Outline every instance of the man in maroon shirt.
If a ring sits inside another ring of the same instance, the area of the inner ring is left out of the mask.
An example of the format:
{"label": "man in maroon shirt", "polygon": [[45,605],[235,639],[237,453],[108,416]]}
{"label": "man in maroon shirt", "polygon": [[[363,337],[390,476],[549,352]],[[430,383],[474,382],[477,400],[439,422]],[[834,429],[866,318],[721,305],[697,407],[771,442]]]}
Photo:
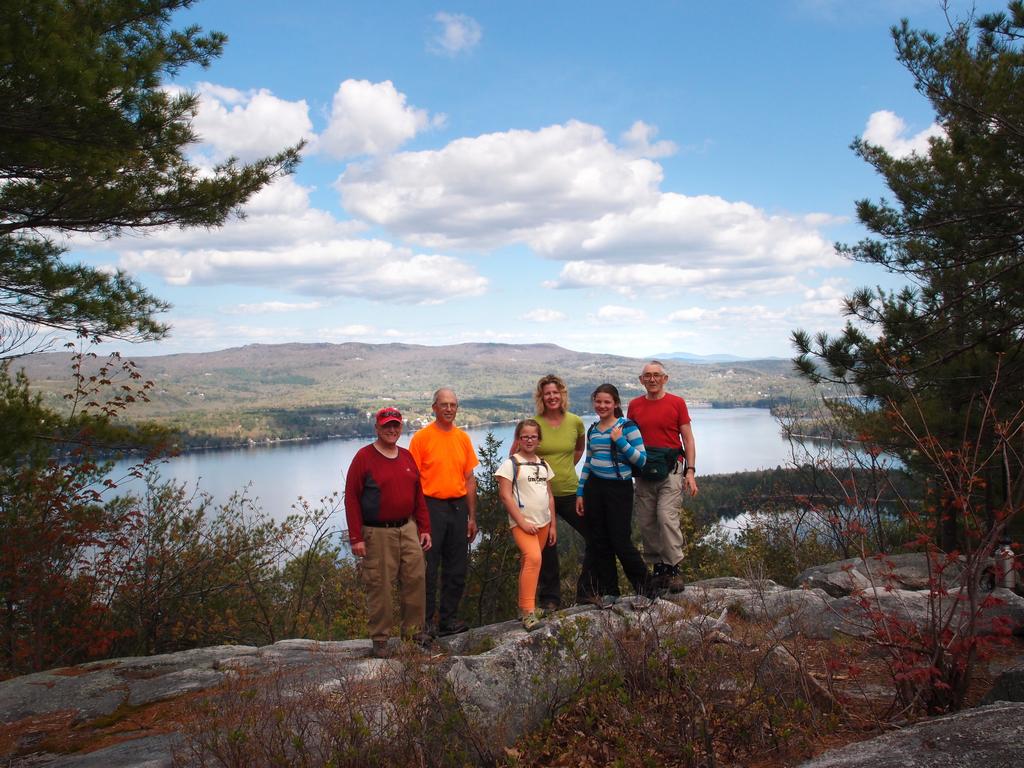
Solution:
{"label": "man in maroon shirt", "polygon": [[392,584],[397,578],[401,607],[401,633],[423,646],[429,645],[432,639],[425,631],[425,569],[424,552],[431,547],[430,520],[420,482],[418,468],[409,451],[396,445],[402,433],[402,415],[396,408],[382,408],[376,415],[376,441],[357,451],[349,468],[345,486],[345,507],[352,553],[361,560],[362,583],[366,592],[373,655],[381,659],[388,655],[388,640],[393,625],[392,602]]}
{"label": "man in maroon shirt", "polygon": [[645,478],[643,469],[635,480],[634,511],[640,528],[644,560],[652,566],[655,587],[674,592],[682,591],[685,584],[678,567],[683,558],[684,541],[680,525],[683,486],[692,497],[698,492],[695,476],[695,443],[687,407],[683,399],[664,390],[669,377],[660,361],[652,360],[644,368],[639,378],[647,393],[632,400],[628,407],[628,418],[636,422],[640,430],[647,453],[647,463],[653,469],[659,453],[667,463],[667,476]]}

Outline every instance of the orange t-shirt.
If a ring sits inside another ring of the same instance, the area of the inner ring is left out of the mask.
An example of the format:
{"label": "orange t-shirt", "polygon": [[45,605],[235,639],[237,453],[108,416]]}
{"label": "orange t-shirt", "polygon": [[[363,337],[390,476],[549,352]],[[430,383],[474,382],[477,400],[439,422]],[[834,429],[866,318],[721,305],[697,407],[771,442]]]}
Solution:
{"label": "orange t-shirt", "polygon": [[467,495],[466,477],[479,463],[469,437],[464,431],[456,427],[446,431],[439,428],[435,422],[413,433],[409,448],[419,469],[423,493],[427,496],[444,499],[457,498]]}

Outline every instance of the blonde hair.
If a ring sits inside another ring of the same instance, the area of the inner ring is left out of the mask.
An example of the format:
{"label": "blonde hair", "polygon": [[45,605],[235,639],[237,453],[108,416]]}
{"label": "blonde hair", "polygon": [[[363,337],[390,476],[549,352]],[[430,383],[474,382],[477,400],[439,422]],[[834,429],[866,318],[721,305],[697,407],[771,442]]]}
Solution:
{"label": "blonde hair", "polygon": [[543,401],[543,391],[544,387],[550,384],[556,384],[561,398],[560,412],[564,414],[568,411],[569,401],[568,391],[565,382],[559,377],[553,374],[549,374],[542,377],[537,383],[534,393],[535,410],[537,415],[542,415],[545,410],[545,405]]}

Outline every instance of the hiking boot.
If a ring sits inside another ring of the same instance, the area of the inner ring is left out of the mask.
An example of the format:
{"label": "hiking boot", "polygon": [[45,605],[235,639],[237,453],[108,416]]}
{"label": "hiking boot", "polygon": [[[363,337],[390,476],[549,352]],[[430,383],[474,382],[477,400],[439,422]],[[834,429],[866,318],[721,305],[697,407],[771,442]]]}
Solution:
{"label": "hiking boot", "polygon": [[609,609],[617,602],[618,598],[617,596],[607,595],[594,595],[585,598],[585,603],[592,605],[602,610]]}
{"label": "hiking boot", "polygon": [[542,627],[543,623],[536,613],[537,612],[530,612],[522,615],[521,620],[523,628],[526,632],[531,632]]}
{"label": "hiking boot", "polygon": [[685,591],[686,583],[679,571],[678,566],[666,566],[667,572],[664,581],[664,586],[668,593],[679,593]]}
{"label": "hiking boot", "polygon": [[424,650],[429,650],[432,646],[435,638],[428,632],[422,631],[415,633],[412,637],[412,642]]}
{"label": "hiking boot", "polygon": [[659,590],[668,588],[668,582],[670,575],[671,567],[664,563],[656,563],[653,567],[653,572],[649,578],[650,586],[654,589]]}
{"label": "hiking boot", "polygon": [[387,640],[373,640],[371,652],[372,657],[378,659],[385,659],[391,656]]}
{"label": "hiking boot", "polygon": [[561,609],[558,601],[550,600],[546,600],[541,603],[540,608],[544,615],[549,615]]}
{"label": "hiking boot", "polygon": [[438,625],[438,637],[444,637],[464,633],[469,630],[469,625],[464,621],[457,618],[447,622],[443,622]]}

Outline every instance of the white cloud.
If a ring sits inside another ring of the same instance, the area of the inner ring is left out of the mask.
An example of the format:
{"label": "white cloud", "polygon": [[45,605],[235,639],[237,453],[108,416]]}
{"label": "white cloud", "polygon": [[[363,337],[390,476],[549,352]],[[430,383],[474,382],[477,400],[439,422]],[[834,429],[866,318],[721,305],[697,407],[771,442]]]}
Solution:
{"label": "white cloud", "polygon": [[808,287],[804,289],[803,294],[804,298],[808,300],[840,300],[844,297],[846,281],[840,278],[827,278],[819,285],[815,287]]}
{"label": "white cloud", "polygon": [[716,277],[722,280],[723,274],[712,274],[708,271],[691,270],[667,265],[645,265],[642,269],[636,265],[611,265],[595,261],[581,261],[569,261],[562,269],[558,280],[545,285],[552,288],[610,288],[628,296],[634,296],[637,290],[666,290],[675,292],[679,289],[688,288]]}
{"label": "white cloud", "polygon": [[477,46],[482,38],[482,29],[480,24],[469,15],[439,12],[434,17],[434,21],[440,25],[440,29],[428,40],[427,50],[432,53],[454,57],[461,53],[468,52]]}
{"label": "white cloud", "polygon": [[532,242],[546,226],[589,221],[612,212],[626,211],[655,199],[662,176],[661,166],[649,160],[635,157],[608,142],[601,128],[575,121],[534,131],[516,130],[455,140],[441,150],[405,153],[351,165],[336,182],[347,210],[425,246],[487,248],[519,241]]}
{"label": "white cloud", "polygon": [[720,296],[738,295],[752,286],[775,293],[794,286],[794,276],[809,269],[843,265],[818,227],[837,222],[827,214],[781,215],[710,195],[692,196],[660,191],[662,166],[641,155],[668,152],[663,142],[652,145],[654,128],[638,121],[624,136],[624,148],[609,142],[600,127],[574,121],[533,131],[516,130],[456,140],[439,150],[403,153],[350,166],[336,183],[345,207],[355,215],[386,228],[413,243],[432,248],[488,249],[516,243],[528,245],[537,255],[566,262],[558,279],[547,284],[549,288],[609,287],[630,297],[641,287],[663,294],[690,287],[716,291]]}
{"label": "white cloud", "polygon": [[603,321],[637,323],[645,321],[647,317],[646,313],[642,310],[631,307],[616,305],[604,305],[598,309],[595,315],[598,320]]}
{"label": "white cloud", "polygon": [[908,129],[904,120],[891,111],[881,110],[873,113],[869,118],[862,138],[869,143],[883,148],[891,155],[898,158],[904,158],[913,153],[926,156],[929,150],[929,139],[935,137],[945,137],[945,132],[941,126],[934,122],[927,128],[912,136],[907,136]]}
{"label": "white cloud", "polygon": [[268,301],[254,304],[240,304],[225,308],[224,312],[228,314],[274,314],[313,310],[321,308],[325,305],[321,302],[306,302],[302,303],[275,301]]}
{"label": "white cloud", "polygon": [[525,313],[521,317],[521,319],[530,322],[537,322],[542,323],[562,321],[566,319],[566,315],[560,311],[551,309],[539,308]]}
{"label": "white cloud", "polygon": [[204,348],[215,348],[220,349],[255,342],[275,343],[302,340],[304,335],[300,329],[277,326],[258,326],[246,324],[225,324],[221,318],[180,316],[173,313],[169,319],[171,330],[167,341],[161,343],[161,350],[165,352],[175,349],[186,351],[193,351]]}
{"label": "white cloud", "polygon": [[823,318],[832,318],[837,319],[841,317],[846,293],[844,289],[845,281],[837,278],[825,279],[820,286],[805,289],[802,294],[805,301],[796,306],[803,318],[809,321],[812,317],[816,323],[821,323]]}
{"label": "white cloud", "polygon": [[389,153],[427,128],[443,124],[444,116],[430,117],[427,111],[407,105],[406,95],[398,91],[391,81],[372,83],[368,81],[348,79],[341,83],[334,97],[328,126],[318,139],[317,149],[335,158]]}
{"label": "white cloud", "polygon": [[[212,163],[221,161],[232,155],[247,161],[278,152],[304,139],[309,139],[314,135],[305,99],[293,102],[278,98],[266,89],[245,92],[203,82],[195,88],[201,99],[192,125],[202,142],[198,151]],[[171,87],[170,92],[181,92],[181,88]]]}
{"label": "white cloud", "polygon": [[366,229],[366,225],[357,221],[340,221],[326,211],[311,206],[309,189],[298,184],[294,176],[287,176],[278,179],[258,192],[245,206],[246,219],[230,219],[220,228],[209,230],[197,227],[185,229],[170,228],[141,234],[127,233],[114,242],[123,250],[156,249],[214,249],[219,250],[277,248],[317,239],[327,240],[348,239]]}
{"label": "white cloud", "polygon": [[321,329],[318,335],[329,338],[347,338],[371,336],[380,332],[373,326],[362,324],[349,324],[346,325]]}
{"label": "white cloud", "polygon": [[651,205],[641,205],[625,212],[610,213],[581,227],[555,229],[538,245],[542,254],[555,258],[589,257],[610,261],[683,264],[690,270],[770,269],[773,273],[783,267],[838,264],[832,244],[796,218],[771,215],[746,203],[733,203],[714,196],[688,196],[665,192]]}
{"label": "white cloud", "polygon": [[407,340],[415,335],[392,328],[381,328],[377,326],[366,324],[353,323],[336,326],[323,327],[316,329],[315,338],[323,341],[336,342],[350,341],[356,339],[371,342],[378,339],[390,339],[401,338]]}
{"label": "white cloud", "polygon": [[678,310],[671,313],[667,316],[666,320],[670,322],[694,322],[702,320],[708,314],[708,310],[698,307],[693,308]]}
{"label": "white cloud", "polygon": [[[470,263],[444,254],[415,252],[382,239],[356,239],[353,235],[365,228],[361,223],[336,220],[333,216],[310,205],[309,191],[287,176],[261,191],[247,207],[248,216],[215,230],[167,229],[150,233],[148,237],[127,236],[111,241],[120,252],[119,266],[130,272],[148,272],[158,275],[171,285],[256,285],[313,297],[350,296],[395,303],[431,304],[485,292],[488,282]],[[279,306],[278,310],[306,308],[299,303]]]}
{"label": "white cloud", "polygon": [[124,252],[121,263],[131,271],[146,271],[159,274],[171,285],[247,284],[271,286],[310,296],[354,296],[388,302],[439,303],[450,298],[481,294],[488,283],[469,264],[448,256],[416,253],[380,240],[336,240],[304,243],[282,248],[225,250],[197,249],[187,251],[156,249]]}
{"label": "white cloud", "polygon": [[678,146],[673,142],[666,140],[651,143],[658,133],[658,129],[641,121],[635,121],[629,130],[623,133],[622,138],[624,146],[636,156],[652,158],[670,156],[678,152]]}

